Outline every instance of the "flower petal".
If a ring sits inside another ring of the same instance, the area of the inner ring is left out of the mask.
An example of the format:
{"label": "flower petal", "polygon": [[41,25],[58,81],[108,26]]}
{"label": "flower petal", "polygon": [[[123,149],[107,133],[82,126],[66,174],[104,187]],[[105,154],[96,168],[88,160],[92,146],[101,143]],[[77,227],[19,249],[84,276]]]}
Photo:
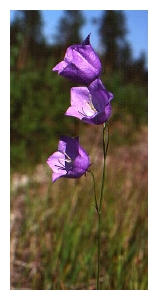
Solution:
{"label": "flower petal", "polygon": [[71,105],[67,110],[65,114],[66,115],[75,117],[87,123],[97,125],[102,124],[107,121],[110,116],[111,112],[111,107],[110,102],[113,98],[113,94],[107,90],[106,89],[103,85],[101,79],[97,79],[91,83],[88,87],[75,87],[71,88]]}
{"label": "flower petal", "polygon": [[60,177],[74,178],[78,178],[84,174],[85,174],[88,169],[90,164],[89,159],[89,157],[85,150],[80,146],[78,137],[73,138],[71,137],[63,136],[59,142],[58,147],[59,151],[57,151],[50,156],[47,161],[48,165],[50,166],[53,171],[52,180],[54,182]]}
{"label": "flower petal", "polygon": [[53,173],[52,176],[52,182],[54,183],[57,179],[61,177],[65,177],[65,175],[60,173]]}
{"label": "flower petal", "polygon": [[79,154],[75,159],[73,165],[73,169],[69,170],[67,175],[66,176],[66,177],[73,178],[73,177],[78,178],[82,176],[82,175],[86,173],[90,165],[90,162],[89,157],[85,150],[79,145],[78,146]]}
{"label": "flower petal", "polygon": [[58,146],[58,150],[60,151],[69,157],[73,160],[75,159],[78,154],[78,144],[79,146],[78,138],[74,138],[66,136],[62,136],[59,142]]}
{"label": "flower petal", "polygon": [[88,85],[93,81],[100,76],[102,66],[100,60],[98,56],[92,47],[90,43],[90,34],[83,42],[82,44],[78,44],[74,45],[68,47],[65,54],[64,60],[56,65],[52,70],[54,71],[58,71],[58,74],[77,83]]}
{"label": "flower petal", "polygon": [[76,108],[74,105],[74,107],[70,106],[65,113],[66,116],[70,116],[75,117],[81,120],[82,120],[83,116],[80,112],[79,114],[79,112]]}
{"label": "flower petal", "polygon": [[71,105],[67,110],[65,114],[65,115],[70,116],[76,117],[82,120],[82,119],[84,116],[88,116],[90,117],[95,115],[96,113],[96,111],[92,107],[90,101],[91,101],[90,98],[91,96],[89,91],[87,87],[74,87],[72,88],[71,89]]}
{"label": "flower petal", "polygon": [[88,87],[90,94],[91,92],[92,97],[92,101],[94,106],[98,112],[104,111],[106,105],[112,100],[113,96],[113,94],[108,91],[104,86],[101,80],[99,79],[95,79]]}
{"label": "flower petal", "polygon": [[62,61],[56,65],[52,70],[54,71],[58,71],[58,74],[60,74],[63,70],[64,69],[67,67],[67,63],[64,61]]}
{"label": "flower petal", "polygon": [[82,121],[83,121],[89,124],[99,125],[104,123],[107,122],[107,121],[109,118],[111,114],[111,105],[112,104],[108,103],[105,108],[104,112],[101,112],[97,114],[93,117],[89,118],[83,117]]}
{"label": "flower petal", "polygon": [[65,169],[65,155],[62,153],[58,151],[54,153],[48,158],[47,163],[53,171],[54,172],[52,176],[53,183],[58,177],[64,176],[67,172]]}

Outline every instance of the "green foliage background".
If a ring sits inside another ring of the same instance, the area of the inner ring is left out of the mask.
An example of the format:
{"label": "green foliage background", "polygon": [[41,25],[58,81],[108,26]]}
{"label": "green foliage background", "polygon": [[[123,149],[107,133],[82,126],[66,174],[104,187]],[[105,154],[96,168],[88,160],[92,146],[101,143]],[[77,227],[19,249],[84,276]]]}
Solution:
{"label": "green foliage background", "polygon": [[[72,85],[68,80],[66,80],[51,70],[54,65],[53,60],[49,59],[45,66],[37,69],[33,64],[30,67],[19,72],[13,70],[10,77],[11,93],[11,169],[22,167],[26,167],[26,160],[33,164],[39,163],[54,151],[58,140],[61,134],[77,134],[79,124],[78,120],[71,119],[63,115],[70,104],[70,89]],[[137,130],[140,125],[147,124],[147,112],[148,108],[147,99],[147,87],[141,84],[129,83],[125,85],[122,78],[124,74],[117,73],[110,75],[105,75],[101,78],[107,89],[114,93],[114,98],[112,101],[113,112],[112,117],[114,121],[126,122],[127,114],[131,119],[131,124],[129,124],[131,130]]]}

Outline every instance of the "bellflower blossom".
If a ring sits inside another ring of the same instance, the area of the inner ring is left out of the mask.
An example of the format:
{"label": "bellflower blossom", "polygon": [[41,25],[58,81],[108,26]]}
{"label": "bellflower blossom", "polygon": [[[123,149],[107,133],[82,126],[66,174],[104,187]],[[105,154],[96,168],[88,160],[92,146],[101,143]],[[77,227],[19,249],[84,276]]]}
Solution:
{"label": "bellflower blossom", "polygon": [[78,137],[72,138],[73,137],[62,136],[59,142],[58,147],[58,151],[54,153],[48,158],[47,163],[53,171],[52,177],[52,181],[55,182],[58,178],[62,177],[73,178],[78,178],[85,174],[88,169],[90,165],[90,162],[89,157],[85,150],[80,146]]}
{"label": "bellflower blossom", "polygon": [[93,81],[100,76],[102,66],[99,58],[92,47],[90,43],[90,35],[88,35],[86,39],[80,44],[73,45],[68,47],[65,55],[64,60],[57,64],[52,70],[54,71],[58,71],[58,74],[64,77],[73,81],[73,82],[85,85],[88,85]]}
{"label": "bellflower blossom", "polygon": [[111,106],[110,101],[112,100],[113,96],[112,92],[107,91],[105,87],[103,85],[101,80],[100,79],[96,79],[87,87],[75,87],[71,88],[71,105],[67,110],[65,114],[66,115],[75,117],[87,123],[97,125],[102,124],[107,121],[110,116],[111,112]]}

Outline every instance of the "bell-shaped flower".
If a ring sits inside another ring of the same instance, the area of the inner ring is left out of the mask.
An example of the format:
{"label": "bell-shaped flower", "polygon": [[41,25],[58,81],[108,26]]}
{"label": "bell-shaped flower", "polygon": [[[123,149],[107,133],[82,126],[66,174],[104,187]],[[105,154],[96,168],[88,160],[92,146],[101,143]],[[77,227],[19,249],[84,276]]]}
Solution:
{"label": "bell-shaped flower", "polygon": [[92,47],[90,43],[90,35],[88,35],[86,39],[80,44],[73,45],[68,47],[65,55],[64,60],[57,64],[52,70],[54,71],[58,71],[58,74],[66,78],[71,80],[75,83],[83,84],[84,85],[88,85],[93,81],[100,76],[102,66],[100,60],[98,56]]}
{"label": "bell-shaped flower", "polygon": [[113,98],[113,94],[111,92],[107,91],[105,87],[103,85],[101,80],[97,79],[91,83],[88,87],[75,87],[71,88],[71,105],[67,110],[65,114],[66,115],[75,117],[87,123],[97,125],[102,124],[108,120],[111,114],[111,106],[110,102]]}
{"label": "bell-shaped flower", "polygon": [[54,153],[48,158],[47,163],[53,171],[52,177],[52,181],[55,182],[58,178],[62,177],[73,178],[78,178],[85,174],[88,169],[90,165],[90,162],[89,157],[85,150],[80,146],[78,137],[72,138],[73,137],[62,136],[59,142],[58,146],[58,150]]}

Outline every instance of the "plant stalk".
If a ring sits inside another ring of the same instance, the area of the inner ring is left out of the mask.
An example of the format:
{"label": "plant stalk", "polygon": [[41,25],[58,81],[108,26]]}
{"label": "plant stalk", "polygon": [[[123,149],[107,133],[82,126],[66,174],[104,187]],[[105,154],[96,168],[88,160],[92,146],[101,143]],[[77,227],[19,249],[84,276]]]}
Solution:
{"label": "plant stalk", "polygon": [[[99,282],[100,276],[100,258],[101,240],[101,221],[102,205],[104,189],[105,173],[105,171],[106,157],[109,144],[109,130],[108,123],[104,123],[103,128],[103,136],[102,140],[103,152],[103,166],[102,177],[101,190],[100,194],[99,209],[97,210],[98,214],[98,261],[97,278],[97,290],[101,289],[100,288],[100,280]],[[106,127],[107,129],[107,141],[106,143],[105,133]]]}

